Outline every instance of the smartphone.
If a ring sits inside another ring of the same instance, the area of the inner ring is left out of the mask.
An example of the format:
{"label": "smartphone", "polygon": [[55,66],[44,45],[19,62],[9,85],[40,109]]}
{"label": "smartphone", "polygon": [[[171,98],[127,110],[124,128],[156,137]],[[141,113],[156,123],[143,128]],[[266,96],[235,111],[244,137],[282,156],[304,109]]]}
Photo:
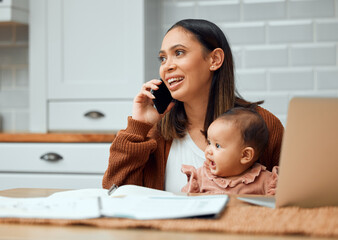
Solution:
{"label": "smartphone", "polygon": [[173,99],[170,92],[166,86],[162,79],[159,79],[162,81],[160,85],[158,85],[159,89],[157,90],[155,90],[151,89],[151,93],[156,97],[153,100],[155,107],[160,114],[164,113],[170,103]]}

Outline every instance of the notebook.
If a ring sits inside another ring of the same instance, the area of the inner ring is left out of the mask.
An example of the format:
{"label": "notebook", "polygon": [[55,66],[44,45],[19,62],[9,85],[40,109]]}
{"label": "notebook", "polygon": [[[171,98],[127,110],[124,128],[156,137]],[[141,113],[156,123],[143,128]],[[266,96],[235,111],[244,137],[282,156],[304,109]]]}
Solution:
{"label": "notebook", "polygon": [[0,218],[23,218],[46,219],[83,219],[107,217],[112,218],[125,218],[142,220],[161,219],[196,218],[218,218],[226,206],[229,199],[228,195],[208,195],[196,196],[176,195],[170,192],[163,191],[135,185],[124,185],[117,188],[111,193],[105,189],[85,189],[57,192],[48,197],[32,198],[20,198],[0,197]]}
{"label": "notebook", "polygon": [[238,199],[248,202],[273,208],[275,207],[294,206],[305,207],[338,206],[338,102],[338,98],[293,98],[290,102],[289,106],[286,126],[281,149],[279,175],[275,197],[244,197]]}

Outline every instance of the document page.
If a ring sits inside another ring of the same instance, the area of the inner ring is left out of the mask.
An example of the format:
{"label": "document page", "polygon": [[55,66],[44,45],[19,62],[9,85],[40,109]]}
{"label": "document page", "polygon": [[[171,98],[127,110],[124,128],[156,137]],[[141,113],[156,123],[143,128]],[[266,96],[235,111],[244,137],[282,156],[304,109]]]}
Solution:
{"label": "document page", "polygon": [[132,185],[125,185],[117,189],[112,195],[108,196],[108,190],[102,189],[85,189],[60,192],[54,194],[48,197],[36,198],[18,198],[0,197],[0,218],[35,218],[58,219],[81,219],[105,217],[119,218],[142,219],[146,220],[153,219],[168,219],[194,217],[217,217],[222,211],[226,205],[228,200],[228,195],[214,195],[192,196],[176,195],[172,193],[143,187]]}
{"label": "document page", "polygon": [[128,196],[120,198],[114,198],[110,199],[106,198],[101,199],[101,212],[103,216],[110,217],[115,217],[137,219],[141,220],[158,219],[163,219],[195,217],[201,217],[205,216],[212,217],[217,217],[222,212],[228,200],[228,195],[214,195],[212,196],[154,196],[150,197],[144,196]]}
{"label": "document page", "polygon": [[119,187],[113,192],[109,195],[108,194],[109,191],[106,189],[93,188],[73,190],[64,191],[55,193],[50,196],[50,198],[53,197],[53,198],[58,197],[64,198],[65,197],[76,197],[80,198],[89,197],[118,197],[130,195],[151,196],[171,196],[175,195],[175,194],[171,192],[154,189],[135,185],[124,185]]}
{"label": "document page", "polygon": [[79,200],[78,198],[55,198],[57,199],[49,198],[14,198],[0,197],[0,217],[5,218],[38,218],[61,219],[80,219],[93,218],[100,217],[100,213],[99,198],[88,198]]}

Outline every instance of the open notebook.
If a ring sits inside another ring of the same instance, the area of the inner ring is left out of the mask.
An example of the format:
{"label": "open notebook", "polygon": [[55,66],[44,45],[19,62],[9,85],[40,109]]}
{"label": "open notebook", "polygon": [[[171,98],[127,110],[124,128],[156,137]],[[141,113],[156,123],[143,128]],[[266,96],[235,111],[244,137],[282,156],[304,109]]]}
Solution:
{"label": "open notebook", "polygon": [[305,207],[315,207],[333,205],[338,205],[338,193],[337,189],[338,177],[337,171],[338,167],[338,156],[337,152],[338,144],[338,98],[294,98],[290,102],[285,133],[283,138],[280,161],[279,176],[275,198],[273,197],[252,197],[238,198],[241,200],[255,204],[270,207],[296,206]]}
{"label": "open notebook", "polygon": [[200,217],[215,218],[220,214],[226,205],[228,200],[228,195],[206,196],[198,196],[190,197],[182,195],[176,195],[172,193],[143,187],[132,185],[125,185],[118,188],[109,196],[108,190],[102,189],[85,189],[59,192],[44,198],[16,198],[0,197],[0,218],[35,218],[58,219],[81,219],[107,217],[124,218],[139,219],[143,220],[150,219],[162,219],[179,218]]}

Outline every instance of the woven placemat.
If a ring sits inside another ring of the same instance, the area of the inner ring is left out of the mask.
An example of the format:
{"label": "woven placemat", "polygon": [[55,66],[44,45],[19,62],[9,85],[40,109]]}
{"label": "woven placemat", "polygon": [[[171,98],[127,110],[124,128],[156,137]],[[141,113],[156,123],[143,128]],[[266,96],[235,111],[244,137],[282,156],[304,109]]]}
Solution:
{"label": "woven placemat", "polygon": [[291,234],[298,234],[310,236],[333,237],[338,237],[338,207],[325,207],[308,209],[295,207],[289,207],[276,209],[254,206],[228,206],[218,219],[198,219],[200,218],[188,219],[156,220],[138,220],[111,218],[104,218],[77,220],[43,219],[4,218],[0,219],[0,223],[46,224],[61,225],[86,225],[95,227],[115,229],[138,228],[145,228],[170,231],[201,231],[222,232],[229,233],[282,235]]}

